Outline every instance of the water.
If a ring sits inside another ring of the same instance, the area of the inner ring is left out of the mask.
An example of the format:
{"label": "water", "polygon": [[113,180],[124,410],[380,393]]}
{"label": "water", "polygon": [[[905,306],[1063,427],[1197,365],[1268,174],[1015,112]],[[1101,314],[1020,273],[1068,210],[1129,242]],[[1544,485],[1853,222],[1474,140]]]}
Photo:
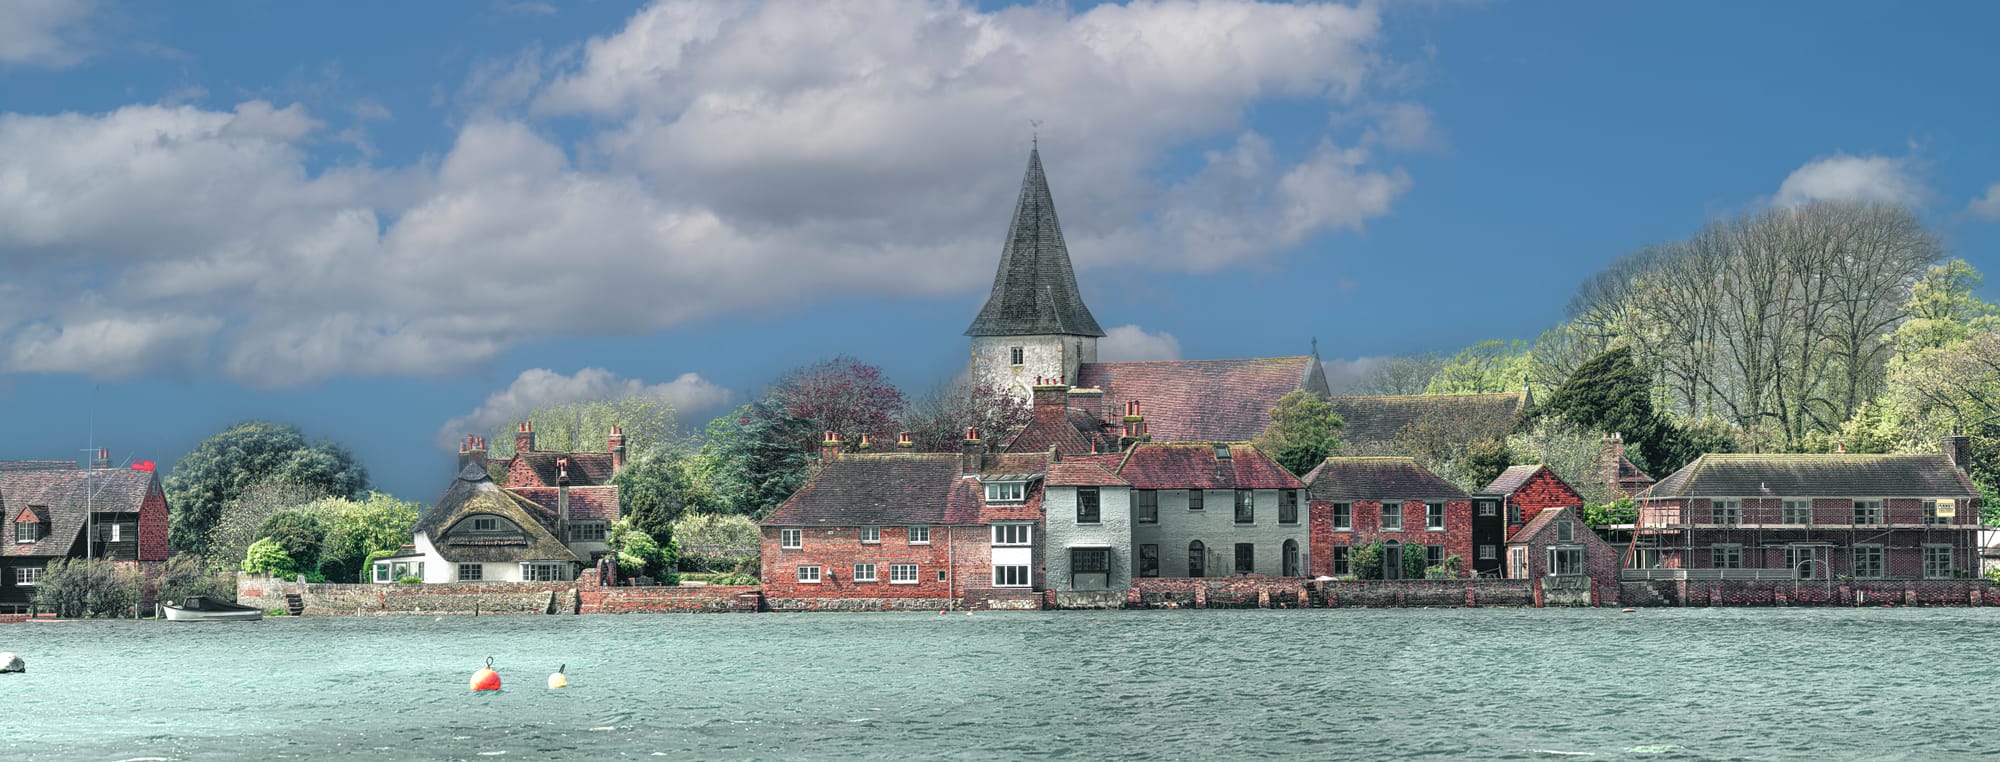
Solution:
{"label": "water", "polygon": [[[1240,758],[1244,757],[1562,759],[1581,754],[1617,759],[1972,758],[2000,755],[2000,743],[1987,736],[1999,610],[1684,610],[1358,610],[749,615],[279,619],[241,624],[114,622],[0,624],[0,649],[22,653],[30,672],[0,678],[0,759],[316,759],[775,758]],[[470,696],[468,678],[492,654],[507,690]],[[566,661],[572,687],[549,692],[545,676]]]}

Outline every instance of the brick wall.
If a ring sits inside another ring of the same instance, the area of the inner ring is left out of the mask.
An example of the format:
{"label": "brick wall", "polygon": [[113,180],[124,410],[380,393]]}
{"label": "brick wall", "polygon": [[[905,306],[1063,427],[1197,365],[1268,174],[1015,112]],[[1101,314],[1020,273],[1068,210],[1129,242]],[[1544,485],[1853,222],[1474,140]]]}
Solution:
{"label": "brick wall", "polygon": [[140,510],[139,523],[139,541],[138,556],[141,561],[165,561],[169,556],[169,535],[170,531],[169,508],[156,475]]}
{"label": "brick wall", "polygon": [[[1508,545],[1508,553],[1518,546],[1526,549],[1527,573],[1526,580],[1540,580],[1549,574],[1549,548],[1558,545],[1580,545],[1583,549],[1585,574],[1591,581],[1588,605],[1613,605],[1621,601],[1619,571],[1622,566],[1623,547],[1610,545],[1584,524],[1575,510],[1570,509],[1566,516],[1555,518],[1533,535],[1517,534]],[[1567,544],[1560,541],[1558,524],[1566,520],[1572,523],[1573,540]],[[1509,568],[1503,562],[1503,572]]]}
{"label": "brick wall", "polygon": [[1426,528],[1425,502],[1419,501],[1403,501],[1402,531],[1381,530],[1381,503],[1373,501],[1351,502],[1351,531],[1336,530],[1333,525],[1333,502],[1313,501],[1308,506],[1309,572],[1312,576],[1333,576],[1332,548],[1366,545],[1376,541],[1387,542],[1393,540],[1405,545],[1445,546],[1447,556],[1456,555],[1461,559],[1461,575],[1470,575],[1473,560],[1471,533],[1471,501],[1456,500],[1445,503],[1445,530],[1429,532]]}
{"label": "brick wall", "polygon": [[1454,580],[1346,581],[1316,583],[1319,588],[1318,604],[1330,607],[1454,607],[1535,606],[1534,586],[1532,580],[1488,579]]}
{"label": "brick wall", "polygon": [[1537,472],[1505,501],[1511,516],[1518,512],[1518,521],[1510,522],[1505,534],[1509,537],[1543,510],[1558,507],[1576,507],[1581,509],[1583,498],[1550,469],[1544,468]]}
{"label": "brick wall", "polygon": [[[909,545],[907,527],[880,526],[881,543],[861,544],[859,527],[802,527],[801,549],[781,549],[781,527],[762,528],[761,577],[767,599],[842,598],[888,599],[953,599],[960,585],[973,580],[967,561],[959,561],[957,579],[939,579],[939,571],[951,572],[957,549],[972,555],[975,545],[991,545],[982,527],[932,527],[929,545]],[[890,564],[917,564],[918,572],[916,584],[891,584]],[[876,563],[876,582],[855,582],[853,566],[857,563]],[[798,583],[799,566],[821,566],[821,583]],[[982,585],[991,585],[990,571],[977,575]]]}
{"label": "brick wall", "polygon": [[758,586],[656,587],[601,587],[587,583],[579,588],[579,614],[658,613],[755,613],[761,609],[761,596]]}
{"label": "brick wall", "polygon": [[1708,580],[1625,583],[1627,605],[1659,605],[1737,607],[1752,606],[2000,606],[2000,587],[1984,580],[1962,580],[1804,581],[1795,584],[1788,581],[1718,581]]}
{"label": "brick wall", "polygon": [[1131,608],[1296,608],[1310,605],[1309,581],[1301,578],[1236,577],[1232,578],[1137,578],[1126,592],[1125,605]]}

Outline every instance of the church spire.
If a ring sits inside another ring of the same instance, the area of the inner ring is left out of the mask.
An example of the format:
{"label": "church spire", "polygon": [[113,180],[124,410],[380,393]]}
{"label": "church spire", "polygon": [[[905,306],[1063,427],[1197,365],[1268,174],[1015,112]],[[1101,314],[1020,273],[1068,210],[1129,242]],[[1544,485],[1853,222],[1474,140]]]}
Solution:
{"label": "church spire", "polygon": [[1082,300],[1045,177],[1037,146],[1032,150],[989,299],[964,335],[971,336],[1063,335],[1101,337],[1105,335]]}

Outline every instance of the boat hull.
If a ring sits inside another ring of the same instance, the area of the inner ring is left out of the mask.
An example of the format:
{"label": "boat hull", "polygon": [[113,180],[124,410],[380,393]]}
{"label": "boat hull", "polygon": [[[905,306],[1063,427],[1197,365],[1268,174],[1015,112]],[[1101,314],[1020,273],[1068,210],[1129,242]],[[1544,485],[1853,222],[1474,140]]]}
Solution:
{"label": "boat hull", "polygon": [[256,621],[263,619],[263,612],[256,610],[230,611],[198,611],[162,605],[168,621]]}

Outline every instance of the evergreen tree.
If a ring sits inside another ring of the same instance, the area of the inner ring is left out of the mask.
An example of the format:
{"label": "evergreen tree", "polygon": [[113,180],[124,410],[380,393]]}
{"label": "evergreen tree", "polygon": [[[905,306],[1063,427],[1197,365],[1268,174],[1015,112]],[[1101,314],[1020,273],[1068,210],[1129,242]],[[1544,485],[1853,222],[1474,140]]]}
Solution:
{"label": "evergreen tree", "polygon": [[809,445],[818,439],[819,430],[812,421],[790,414],[782,402],[766,397],[710,422],[703,452],[716,460],[715,489],[732,512],[760,517],[784,501],[803,484],[815,459]]}
{"label": "evergreen tree", "polygon": [[280,482],[312,488],[331,496],[352,498],[367,489],[367,472],[346,448],[325,440],[309,444],[297,427],[262,421],[238,423],[200,443],[176,464],[162,484],[171,505],[170,545],[175,552],[206,553],[211,532],[224,507],[254,485],[267,482]]}
{"label": "evergreen tree", "polygon": [[1630,347],[1618,347],[1602,353],[1583,364],[1536,409],[1534,416],[1552,416],[1589,429],[1621,434],[1627,443],[1637,449],[1628,449],[1627,456],[1648,473],[1665,476],[1700,454],[1690,453],[1679,429],[1655,410],[1652,403],[1650,377],[1633,362]]}
{"label": "evergreen tree", "polygon": [[1344,422],[1329,402],[1318,394],[1305,390],[1295,390],[1283,396],[1270,412],[1271,421],[1257,443],[1257,447],[1295,475],[1304,475],[1338,449],[1342,442],[1340,435]]}

